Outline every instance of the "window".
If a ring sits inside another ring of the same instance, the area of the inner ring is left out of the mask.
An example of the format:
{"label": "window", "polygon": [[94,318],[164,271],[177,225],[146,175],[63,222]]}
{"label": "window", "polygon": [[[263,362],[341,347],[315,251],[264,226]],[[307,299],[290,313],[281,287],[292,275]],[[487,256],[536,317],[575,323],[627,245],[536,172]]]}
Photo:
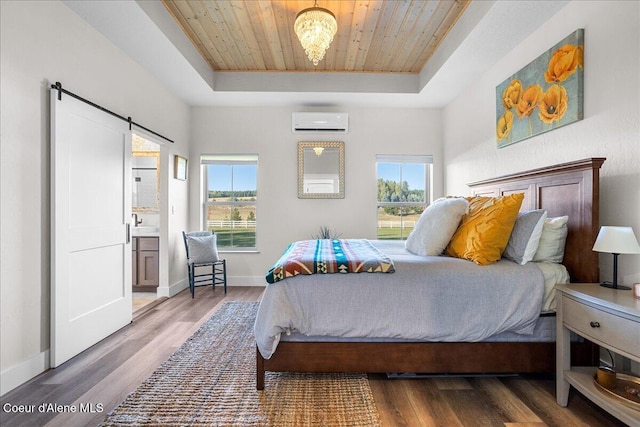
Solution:
{"label": "window", "polygon": [[432,156],[402,155],[376,155],[376,162],[378,193],[377,191],[377,239],[393,239],[402,240],[406,239],[423,211],[431,200]]}
{"label": "window", "polygon": [[258,155],[202,155],[201,162],[203,175],[204,199],[204,229],[214,231],[217,235],[217,243],[219,248],[225,248],[237,250],[256,250],[257,173]]}

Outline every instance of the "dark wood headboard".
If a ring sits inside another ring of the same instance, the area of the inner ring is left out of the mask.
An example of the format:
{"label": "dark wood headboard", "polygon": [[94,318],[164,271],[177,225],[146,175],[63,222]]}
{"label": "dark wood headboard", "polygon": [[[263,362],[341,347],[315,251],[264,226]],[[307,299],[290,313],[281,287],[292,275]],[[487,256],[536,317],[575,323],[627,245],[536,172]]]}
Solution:
{"label": "dark wood headboard", "polygon": [[474,195],[497,196],[523,192],[525,196],[522,204],[521,211],[536,209],[547,209],[549,217],[568,215],[568,233],[563,264],[568,269],[572,282],[595,283],[599,282],[598,254],[592,250],[599,228],[599,170],[606,158],[590,158],[479,181],[468,184]]}

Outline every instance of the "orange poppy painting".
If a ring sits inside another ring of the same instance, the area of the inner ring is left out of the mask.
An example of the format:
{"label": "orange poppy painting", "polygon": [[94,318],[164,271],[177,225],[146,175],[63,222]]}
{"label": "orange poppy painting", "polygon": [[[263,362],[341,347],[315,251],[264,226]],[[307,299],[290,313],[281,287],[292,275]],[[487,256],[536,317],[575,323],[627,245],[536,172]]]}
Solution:
{"label": "orange poppy painting", "polygon": [[498,149],[583,119],[584,33],[584,29],[580,28],[496,87],[496,137]]}

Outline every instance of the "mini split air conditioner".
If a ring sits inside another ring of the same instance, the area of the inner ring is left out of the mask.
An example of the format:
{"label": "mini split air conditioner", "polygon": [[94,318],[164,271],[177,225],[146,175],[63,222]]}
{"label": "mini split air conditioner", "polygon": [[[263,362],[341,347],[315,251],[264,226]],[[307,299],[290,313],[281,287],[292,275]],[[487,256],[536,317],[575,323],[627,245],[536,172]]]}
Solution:
{"label": "mini split air conditioner", "polygon": [[309,112],[297,112],[292,114],[292,132],[304,132],[308,133],[312,132],[321,133],[348,133],[348,113]]}

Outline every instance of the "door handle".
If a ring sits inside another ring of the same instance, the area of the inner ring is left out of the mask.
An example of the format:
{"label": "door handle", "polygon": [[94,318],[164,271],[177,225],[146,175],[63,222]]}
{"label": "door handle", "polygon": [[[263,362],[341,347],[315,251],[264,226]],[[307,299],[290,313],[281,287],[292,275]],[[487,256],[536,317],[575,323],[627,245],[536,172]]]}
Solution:
{"label": "door handle", "polygon": [[131,225],[130,223],[126,223],[126,244],[130,244],[131,242]]}

